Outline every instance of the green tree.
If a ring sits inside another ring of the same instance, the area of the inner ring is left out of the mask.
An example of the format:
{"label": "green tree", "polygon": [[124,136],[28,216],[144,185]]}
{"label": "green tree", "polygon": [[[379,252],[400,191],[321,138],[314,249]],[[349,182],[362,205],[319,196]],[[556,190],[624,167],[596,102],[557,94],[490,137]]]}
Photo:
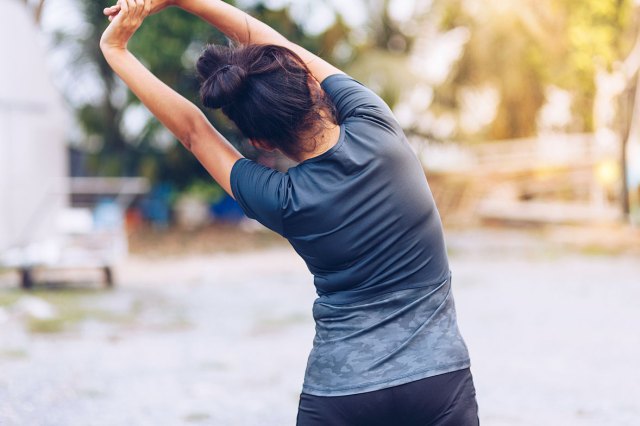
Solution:
{"label": "green tree", "polygon": [[609,70],[628,53],[635,38],[632,0],[527,0],[511,3],[494,0],[483,2],[471,2],[458,0],[438,3],[441,8],[433,7],[433,13],[439,13],[439,30],[445,31],[461,27],[468,28],[470,36],[461,59],[454,67],[446,83],[436,89],[435,109],[454,111],[460,108],[461,90],[489,84],[498,90],[500,101],[493,123],[482,133],[469,135],[459,134],[462,139],[502,139],[531,136],[536,133],[536,116],[544,101],[545,87],[555,85],[570,91],[574,97],[573,107],[579,130],[593,131],[593,101],[595,94],[595,75],[599,66]]}

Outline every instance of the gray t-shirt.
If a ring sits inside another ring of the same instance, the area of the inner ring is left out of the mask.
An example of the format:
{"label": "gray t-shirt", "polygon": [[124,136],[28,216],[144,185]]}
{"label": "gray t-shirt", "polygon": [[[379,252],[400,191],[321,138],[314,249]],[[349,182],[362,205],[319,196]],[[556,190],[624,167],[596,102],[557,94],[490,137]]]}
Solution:
{"label": "gray t-shirt", "polygon": [[313,306],[316,334],[306,370],[303,392],[315,395],[347,395],[380,389],[470,366],[467,348],[458,330],[451,288],[451,278],[440,218],[422,168],[388,106],[373,92],[347,75],[336,74],[324,79],[322,86],[337,107],[340,129],[339,142],[325,153],[302,162],[283,173],[246,159],[239,159],[232,168],[231,183],[233,194],[245,213],[286,238],[305,262],[313,276],[318,297]]}

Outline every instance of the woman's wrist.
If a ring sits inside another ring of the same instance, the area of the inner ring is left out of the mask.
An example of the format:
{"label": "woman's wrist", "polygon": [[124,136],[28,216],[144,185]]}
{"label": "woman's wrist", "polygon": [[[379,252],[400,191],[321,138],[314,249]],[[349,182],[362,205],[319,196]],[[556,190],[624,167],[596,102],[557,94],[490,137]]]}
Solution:
{"label": "woman's wrist", "polygon": [[165,9],[173,6],[180,7],[181,0],[152,0],[151,5],[151,9],[150,13],[153,14],[157,13]]}
{"label": "woman's wrist", "polygon": [[102,45],[101,43],[100,47],[104,58],[111,68],[117,73],[124,63],[128,61],[129,52],[126,47],[117,46],[111,45]]}
{"label": "woman's wrist", "polygon": [[111,40],[107,38],[103,35],[99,43],[100,50],[104,53],[102,54],[116,53],[127,50],[128,40],[124,41],[120,40]]}
{"label": "woman's wrist", "polygon": [[170,6],[173,6],[184,9],[187,9],[193,1],[191,0],[168,0]]}
{"label": "woman's wrist", "polygon": [[128,51],[126,46],[122,46],[114,45],[106,43],[100,43],[100,48],[104,56],[108,55],[115,54]]}

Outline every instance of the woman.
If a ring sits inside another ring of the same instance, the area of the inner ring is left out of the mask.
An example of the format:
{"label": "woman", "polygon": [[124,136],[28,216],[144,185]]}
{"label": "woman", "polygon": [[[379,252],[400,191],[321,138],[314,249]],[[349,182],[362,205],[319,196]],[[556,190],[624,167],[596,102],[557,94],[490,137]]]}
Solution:
{"label": "woman", "polygon": [[[422,169],[388,106],[377,95],[330,64],[289,41],[269,27],[226,3],[214,0],[118,0],[118,4],[104,11],[112,22],[103,34],[100,46],[108,63],[148,108],[191,151],[217,181],[239,203],[247,215],[287,238],[312,271],[318,297],[313,306],[316,332],[299,401],[297,425],[385,425],[478,425],[477,407],[467,348],[458,330],[451,288],[451,278],[440,219]],[[154,77],[126,48],[127,42],[148,14],[155,12],[174,4],[203,18],[240,44],[236,47],[208,46],[196,64],[202,82],[200,93],[204,107],[221,109],[257,148],[279,151],[299,163],[284,174],[244,158],[214,129],[199,109]]]}

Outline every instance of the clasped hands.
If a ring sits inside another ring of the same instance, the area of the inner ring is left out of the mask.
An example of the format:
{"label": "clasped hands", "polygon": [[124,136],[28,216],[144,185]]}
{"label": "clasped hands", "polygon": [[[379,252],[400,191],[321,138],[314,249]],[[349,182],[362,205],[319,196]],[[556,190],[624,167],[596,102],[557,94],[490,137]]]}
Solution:
{"label": "clasped hands", "polygon": [[108,18],[111,23],[103,33],[100,42],[100,46],[103,51],[107,49],[125,49],[129,40],[148,15],[156,13],[166,8],[175,4],[177,0],[118,0],[116,4],[103,10],[103,12]]}

